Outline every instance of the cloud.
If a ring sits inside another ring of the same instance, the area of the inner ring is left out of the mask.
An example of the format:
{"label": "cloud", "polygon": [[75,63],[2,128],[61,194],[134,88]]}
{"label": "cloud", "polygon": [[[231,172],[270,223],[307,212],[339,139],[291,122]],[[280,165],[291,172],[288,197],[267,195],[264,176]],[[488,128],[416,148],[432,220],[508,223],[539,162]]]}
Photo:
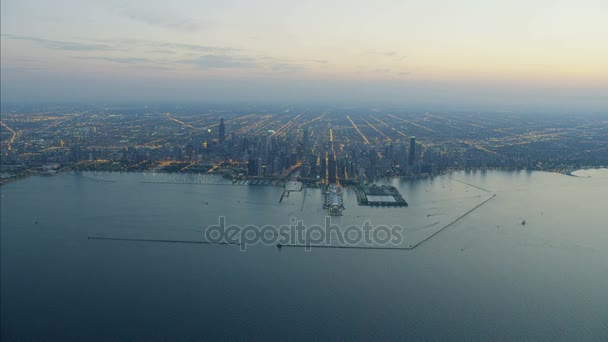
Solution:
{"label": "cloud", "polygon": [[137,65],[133,68],[144,70],[175,70],[175,68],[173,67],[169,67],[157,65]]}
{"label": "cloud", "polygon": [[122,64],[126,64],[133,65],[129,67],[132,68],[143,69],[150,70],[175,70],[173,63],[166,60],[156,60],[144,58],[134,57],[115,57],[93,56],[79,56],[75,58],[86,60],[96,60]]}
{"label": "cloud", "polygon": [[298,71],[304,69],[302,65],[290,63],[274,63],[270,65],[271,70],[274,71],[278,71],[282,72],[285,71],[289,71],[293,72],[294,71]]}
{"label": "cloud", "polygon": [[369,50],[365,50],[360,54],[363,55],[374,56],[378,56],[396,58],[402,59],[406,58],[406,56],[394,50],[386,51],[382,52],[374,49],[367,49]]}
{"label": "cloud", "polygon": [[265,55],[258,55],[257,58],[263,60],[267,60],[271,61],[276,59],[275,58],[271,56]]}
{"label": "cloud", "polygon": [[135,45],[146,47],[151,49],[150,53],[174,54],[184,50],[197,52],[214,53],[222,54],[226,53],[239,51],[239,49],[228,47],[199,45],[195,44],[176,43],[160,41],[128,39],[98,39],[88,40],[88,42],[60,41],[37,37],[8,34],[1,34],[1,37],[16,40],[31,41],[49,49],[71,51],[105,51],[126,50],[130,49]]}
{"label": "cloud", "polygon": [[201,56],[195,59],[183,60],[181,62],[190,64],[194,64],[203,69],[222,69],[235,68],[239,69],[246,68],[252,68],[257,66],[255,59],[247,57],[224,55],[214,54],[216,55],[209,55]]}
{"label": "cloud", "polygon": [[21,73],[31,71],[37,71],[44,70],[46,69],[35,67],[2,67],[0,70],[2,71],[0,72],[15,73]]}
{"label": "cloud", "polygon": [[178,43],[159,41],[135,39],[120,39],[116,40],[99,40],[99,42],[123,46],[128,46],[139,45],[154,49],[168,53],[172,52],[178,52],[175,50],[186,50],[200,52],[206,52],[223,53],[239,51],[239,49],[228,47],[224,47],[201,45],[194,44]]}
{"label": "cloud", "polygon": [[260,71],[283,72],[293,72],[304,69],[304,65],[293,63],[288,60],[283,60],[264,55],[251,57],[247,56],[224,54],[211,54],[209,55],[205,55],[192,59],[188,59],[180,61],[182,63],[193,64],[203,69],[257,69]]}
{"label": "cloud", "polygon": [[174,50],[159,49],[155,50],[152,50],[146,51],[147,53],[158,54],[176,54],[176,51]]}
{"label": "cloud", "polygon": [[169,48],[176,48],[188,50],[207,52],[222,52],[237,51],[238,49],[226,47],[207,46],[190,44],[176,43],[158,42],[154,45]]}
{"label": "cloud", "polygon": [[129,57],[98,57],[81,56],[76,58],[87,60],[96,60],[107,61],[116,63],[129,64],[143,63],[150,62],[156,62],[145,58]]}
{"label": "cloud", "polygon": [[[247,55],[247,51],[229,47],[200,45],[149,40],[129,39],[94,39],[87,42],[59,41],[42,38],[9,34],[2,34],[2,36],[11,39],[31,41],[49,49],[59,49],[77,52],[100,51],[129,51],[135,47],[145,48],[149,58],[125,56],[120,57],[108,56],[97,54],[90,56],[71,56],[75,58],[85,60],[95,60],[123,64],[131,64],[137,66],[144,64],[149,65],[141,67],[164,69],[168,67],[174,68],[176,64],[193,64],[202,69],[257,69],[261,71],[282,72],[292,72],[305,69],[304,66],[282,58],[276,58],[271,56],[254,54]],[[174,59],[160,58],[160,55],[173,55],[192,56],[184,59]],[[328,64],[327,60],[314,60],[315,63]],[[152,63],[158,67],[150,66]]]}
{"label": "cloud", "polygon": [[75,42],[71,42],[51,40],[47,39],[28,36],[24,36],[9,34],[2,34],[1,36],[9,39],[30,41],[41,45],[49,49],[59,50],[74,51],[101,51],[114,50],[114,47],[104,44],[95,44]]}
{"label": "cloud", "polygon": [[180,16],[174,13],[143,11],[140,9],[124,8],[122,9],[118,9],[121,14],[133,21],[144,23],[151,26],[155,26],[167,29],[183,32],[196,32],[202,30],[203,26],[195,20],[188,18],[180,18]]}

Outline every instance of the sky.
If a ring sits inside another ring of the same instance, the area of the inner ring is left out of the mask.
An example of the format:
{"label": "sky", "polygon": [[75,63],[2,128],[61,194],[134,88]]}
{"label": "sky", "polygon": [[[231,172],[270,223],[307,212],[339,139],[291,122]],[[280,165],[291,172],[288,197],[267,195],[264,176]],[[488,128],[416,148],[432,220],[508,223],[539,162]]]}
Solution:
{"label": "sky", "polygon": [[608,0],[514,0],[506,1],[458,0],[345,1],[237,0],[126,1],[106,0],[1,0],[1,100],[11,102],[36,101],[250,101],[362,103],[504,109],[533,108],[604,111],[608,108]]}

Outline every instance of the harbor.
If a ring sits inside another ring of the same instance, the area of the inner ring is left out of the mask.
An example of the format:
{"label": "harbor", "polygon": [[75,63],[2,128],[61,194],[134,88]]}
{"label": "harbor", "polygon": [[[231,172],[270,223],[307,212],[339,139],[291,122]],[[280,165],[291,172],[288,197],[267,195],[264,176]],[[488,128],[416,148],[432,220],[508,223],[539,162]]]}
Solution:
{"label": "harbor", "polygon": [[359,205],[378,206],[396,206],[407,207],[408,204],[396,188],[392,186],[384,185],[380,186],[374,185],[364,185],[366,186],[361,186],[356,189],[357,195],[357,200]]}

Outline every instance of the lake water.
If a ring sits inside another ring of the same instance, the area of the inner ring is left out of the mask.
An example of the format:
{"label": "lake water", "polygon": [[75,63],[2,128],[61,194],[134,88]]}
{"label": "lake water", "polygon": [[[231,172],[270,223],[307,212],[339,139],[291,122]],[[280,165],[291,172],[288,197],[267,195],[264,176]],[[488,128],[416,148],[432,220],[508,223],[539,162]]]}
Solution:
{"label": "lake water", "polygon": [[1,187],[1,340],[112,340],[291,339],[512,340],[595,341],[608,339],[608,170],[575,171],[575,177],[543,172],[460,172],[428,179],[406,181],[392,178],[383,182],[396,186],[410,205],[406,208],[358,207],[354,190],[344,190],[344,216],[332,218],[332,222],[343,227],[369,220],[372,224],[397,225],[404,227],[404,242],[397,247],[418,246],[410,250],[351,249],[283,247],[256,244],[242,252],[238,246],[105,240],[92,240],[88,237],[203,241],[205,228],[224,216],[228,224],[284,225],[294,218],[308,224],[324,224],[323,196],[319,188],[292,193],[280,203],[283,187],[236,185],[215,176],[193,175],[94,173],[64,174],[52,177],[31,177]]}

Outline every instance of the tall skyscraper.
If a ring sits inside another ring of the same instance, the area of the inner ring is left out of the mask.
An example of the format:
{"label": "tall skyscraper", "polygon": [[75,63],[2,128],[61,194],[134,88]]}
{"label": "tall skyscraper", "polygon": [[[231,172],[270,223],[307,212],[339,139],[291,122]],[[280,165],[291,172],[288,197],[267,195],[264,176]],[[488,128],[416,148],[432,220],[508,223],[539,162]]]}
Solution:
{"label": "tall skyscraper", "polygon": [[337,165],[336,158],[335,154],[330,154],[328,160],[328,183],[333,184],[331,183],[336,183],[337,179]]}
{"label": "tall skyscraper", "polygon": [[416,143],[415,136],[411,136],[410,141],[409,155],[408,164],[411,166],[413,166],[415,161],[416,151],[415,152]]}
{"label": "tall skyscraper", "polygon": [[225,138],[225,130],[224,117],[220,118],[219,131],[219,144],[222,145],[224,144]]}
{"label": "tall skyscraper", "polygon": [[254,177],[252,176],[258,176],[258,174],[259,162],[257,158],[250,158],[248,161],[248,176]]}

